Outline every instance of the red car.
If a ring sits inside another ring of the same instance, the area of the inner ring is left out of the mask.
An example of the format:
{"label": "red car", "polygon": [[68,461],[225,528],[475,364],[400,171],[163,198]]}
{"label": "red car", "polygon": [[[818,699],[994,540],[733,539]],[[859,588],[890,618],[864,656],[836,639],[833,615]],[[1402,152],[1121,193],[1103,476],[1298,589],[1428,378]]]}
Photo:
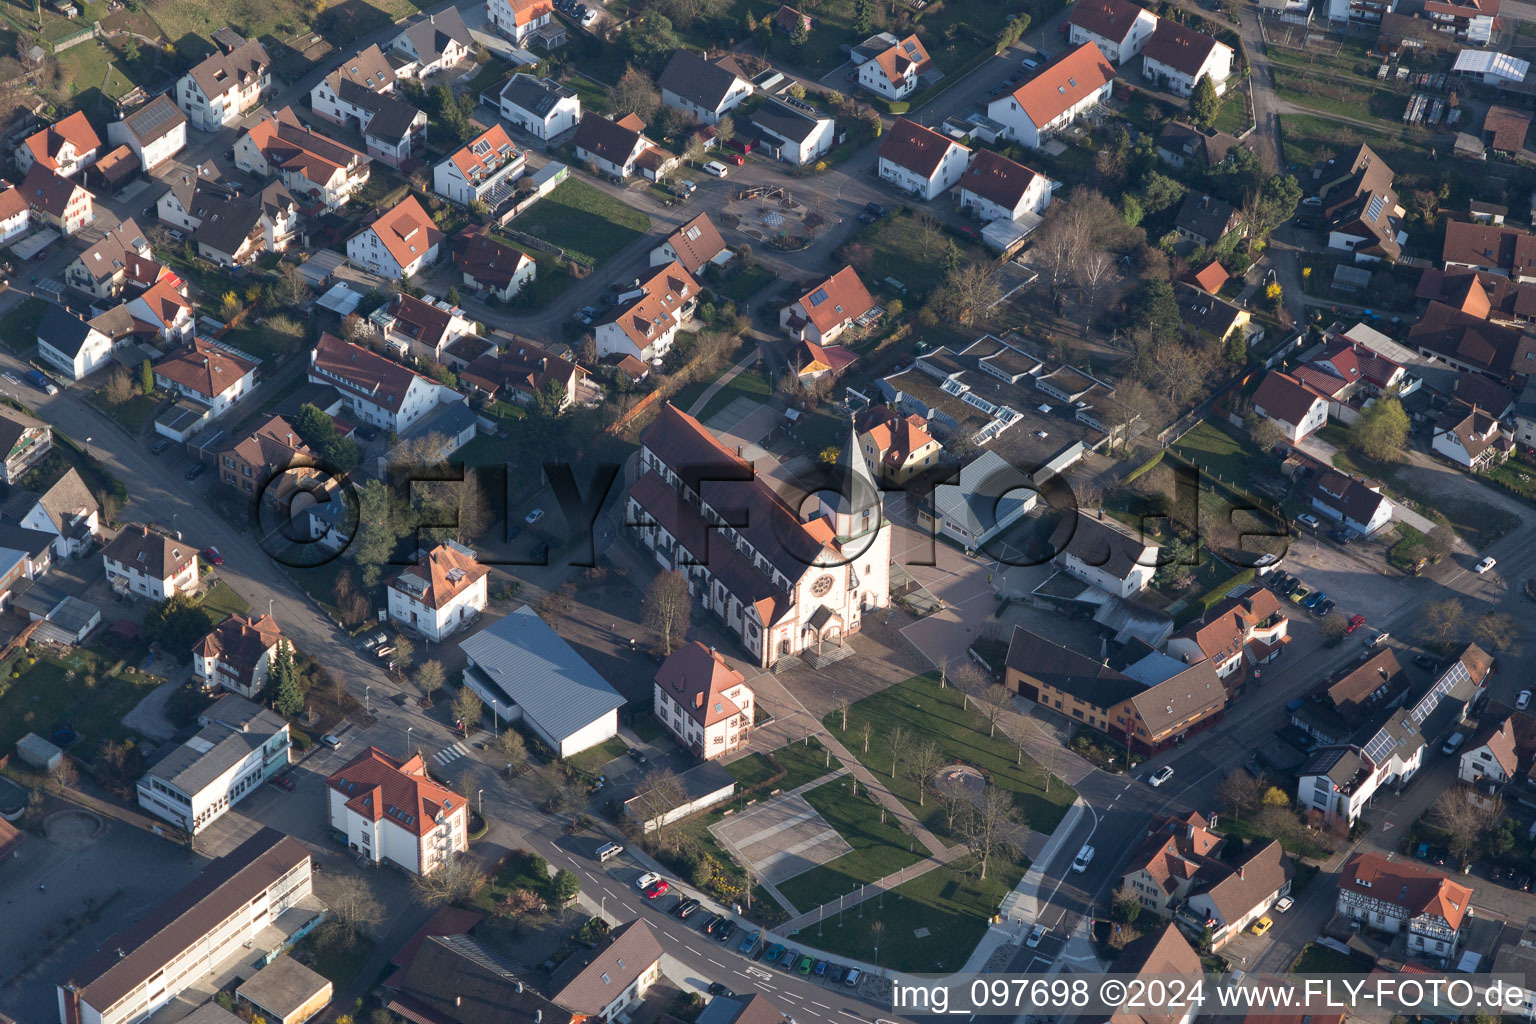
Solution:
{"label": "red car", "polygon": [[738,153],[729,153],[724,155],[725,160],[739,167],[745,164],[745,157]]}
{"label": "red car", "polygon": [[654,900],[666,893],[670,890],[670,883],[663,879],[655,882],[642,892],[647,900]]}
{"label": "red car", "polygon": [[225,562],[224,558],[219,552],[216,547],[210,546],[201,551],[202,558],[211,565],[220,566]]}
{"label": "red car", "polygon": [[1365,624],[1366,620],[1364,614],[1354,614],[1348,621],[1346,633],[1352,633]]}
{"label": "red car", "polygon": [[271,784],[285,791],[293,791],[295,787],[294,779],[287,775],[280,775],[269,780]]}

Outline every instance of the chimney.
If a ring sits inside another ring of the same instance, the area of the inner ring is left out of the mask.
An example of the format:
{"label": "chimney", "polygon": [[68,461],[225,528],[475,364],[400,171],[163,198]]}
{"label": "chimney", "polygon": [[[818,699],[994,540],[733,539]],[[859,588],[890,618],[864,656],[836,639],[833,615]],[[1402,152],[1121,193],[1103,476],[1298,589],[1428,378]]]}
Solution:
{"label": "chimney", "polygon": [[1238,874],[1239,874],[1239,880],[1241,881],[1245,880],[1245,864],[1244,866],[1240,866]]}
{"label": "chimney", "polygon": [[694,704],[696,708],[702,708],[704,701],[704,695],[702,691],[695,693]]}
{"label": "chimney", "polygon": [[1193,840],[1195,829],[1194,823],[1188,823],[1186,826],[1186,839]]}
{"label": "chimney", "polygon": [[462,995],[455,995],[455,1007],[462,1007]]}

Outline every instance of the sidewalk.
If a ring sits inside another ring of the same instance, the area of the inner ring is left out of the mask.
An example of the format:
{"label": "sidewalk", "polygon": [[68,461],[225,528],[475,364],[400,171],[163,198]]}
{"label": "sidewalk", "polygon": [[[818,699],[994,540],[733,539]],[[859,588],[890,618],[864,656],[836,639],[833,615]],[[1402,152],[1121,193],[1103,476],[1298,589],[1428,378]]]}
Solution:
{"label": "sidewalk", "polygon": [[756,363],[760,355],[758,347],[754,347],[750,353],[725,371],[705,389],[686,412],[691,416],[697,417],[715,395],[738,375]]}

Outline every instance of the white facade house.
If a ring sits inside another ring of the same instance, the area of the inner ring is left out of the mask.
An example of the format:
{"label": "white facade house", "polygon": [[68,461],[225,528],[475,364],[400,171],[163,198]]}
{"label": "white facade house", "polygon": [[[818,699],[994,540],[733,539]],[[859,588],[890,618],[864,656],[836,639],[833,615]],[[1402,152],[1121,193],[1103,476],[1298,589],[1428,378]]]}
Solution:
{"label": "white facade house", "polygon": [[208,407],[212,418],[220,416],[245,397],[256,387],[258,364],[214,344],[194,338],[190,347],[176,350],[153,366],[155,381],[159,387],[192,400],[200,405]]}
{"label": "white facade house", "polygon": [[520,73],[512,76],[503,87],[499,97],[499,106],[502,117],[524,131],[546,142],[576,127],[582,117],[581,101],[575,92],[549,78],[540,78]]}
{"label": "white facade house", "polygon": [[474,619],[487,606],[489,570],[477,561],[473,551],[451,541],[439,545],[397,576],[388,585],[388,616],[391,621],[402,624],[433,642],[443,642]]}
{"label": "white facade house", "polygon": [[924,201],[933,199],[960,181],[971,157],[971,150],[943,134],[904,118],[898,118],[892,128],[884,134],[878,154],[878,174],[880,178]]}
{"label": "white facade house", "polygon": [[428,115],[396,96],[396,64],[375,44],[351,56],[313,87],[310,94],[311,108],[316,116],[362,133],[368,156],[398,167],[423,145]]}
{"label": "white facade house", "polygon": [[615,121],[589,111],[581,118],[572,142],[578,160],[591,165],[602,173],[615,178],[626,179],[638,172],[654,181],[678,162],[678,158],[660,149],[645,135],[646,123],[634,113],[627,114]]}
{"label": "white facade house", "polygon": [[364,423],[401,434],[436,410],[440,404],[465,402],[464,396],[437,382],[386,358],[325,333],[312,351],[309,382],[333,385],[344,399],[349,416]]}
{"label": "white facade house", "polygon": [[468,850],[468,801],[428,777],[422,757],[418,753],[402,762],[371,746],[327,779],[328,825],[346,837],[348,848],[374,864],[389,863],[412,874],[429,875],[441,867],[454,855]]}
{"label": "white facade house", "polygon": [[1459,399],[1449,405],[1434,428],[1431,442],[1432,450],[1458,465],[1475,472],[1482,472],[1504,461],[1514,449],[1514,437],[1507,432],[1495,414]]}
{"label": "white facade house", "polygon": [[201,983],[235,953],[275,955],[318,922],[325,909],[313,896],[311,856],[296,839],[264,826],[232,851],[206,865],[199,876],[157,906],[144,908],[123,933],[107,937],[95,954],[71,971],[57,987],[60,1024],[131,1024],[145,1020],[184,991]]}
{"label": "white facade house", "polygon": [[175,91],[177,105],[187,116],[192,127],[205,131],[217,131],[234,123],[259,106],[271,86],[271,61],[263,46],[255,40],[249,40],[230,51],[213,54],[194,67],[178,81]]}
{"label": "white facade house", "polygon": [[791,106],[775,98],[770,98],[748,116],[751,124],[757,131],[760,149],[780,160],[798,166],[804,166],[831,151],[837,140],[835,120],[814,111]]}
{"label": "white facade house", "polygon": [[201,729],[173,753],[150,768],[137,784],[137,801],[142,808],[196,835],[271,777],[288,768],[291,743],[288,723],[275,713],[237,694],[226,694],[197,717]]}
{"label": "white facade house", "polygon": [[685,49],[675,52],[657,80],[663,104],[684,111],[703,123],[714,124],[753,94],[754,86],[749,76],[730,54],[712,62]]}
{"label": "white facade house", "polygon": [[18,517],[16,524],[24,528],[54,535],[53,549],[56,558],[74,557],[82,554],[98,539],[100,530],[99,505],[76,469],[71,468],[45,492],[35,495],[36,499],[29,509]]}
{"label": "white facade house", "polygon": [[613,1022],[644,999],[660,976],[663,948],[649,925],[638,919],[614,928],[607,944],[591,952],[579,951],[559,967],[551,979],[551,1001],[562,1009],[594,1022]]}
{"label": "white facade house", "polygon": [[0,244],[6,244],[26,233],[31,226],[31,209],[20,189],[0,181]]}
{"label": "white facade house", "polygon": [[932,62],[925,47],[915,34],[899,40],[887,32],[860,43],[851,57],[856,66],[856,80],[860,86],[886,99],[896,101],[903,100],[916,91],[922,75],[932,70]]}
{"label": "white facade house", "polygon": [[109,143],[114,146],[127,145],[138,157],[145,173],[152,171],[186,147],[188,117],[169,96],[160,95],[119,121],[109,123],[107,131]]}
{"label": "white facade house", "polygon": [[1074,6],[1068,20],[1070,44],[1077,47],[1092,41],[1107,58],[1118,66],[1138,55],[1158,27],[1158,19],[1153,12],[1128,0],[1084,0]]}
{"label": "white facade house", "polygon": [[503,721],[520,720],[561,757],[569,757],[618,735],[617,711],[625,699],[526,604],[459,643],[468,663],[463,680]]}
{"label": "white facade house", "polygon": [[684,747],[706,760],[732,752],[748,743],[754,718],[754,693],[745,685],[743,676],[729,665],[719,652],[696,641],[677,650],[661,665],[654,679],[653,714]]}
{"label": "white facade house", "polygon": [[982,221],[1007,220],[1017,222],[1032,217],[1041,217],[1049,205],[1052,195],[1050,179],[1028,168],[985,148],[976,150],[959,183],[958,200],[961,209],[969,209]]}
{"label": "white facade house", "polygon": [[14,156],[18,168],[24,175],[36,164],[62,177],[73,177],[96,162],[101,149],[100,139],[82,111],[78,111],[26,138],[16,150]]}
{"label": "white facade house", "polygon": [[143,524],[135,523],[126,526],[103,550],[103,561],[107,579],[115,590],[159,602],[165,601],[177,593],[190,593],[199,581],[199,564],[196,547]]}
{"label": "white facade house", "polygon": [[1201,77],[1209,77],[1218,95],[1224,93],[1232,71],[1233,49],[1207,35],[1196,32],[1172,21],[1163,20],[1143,50],[1143,77],[1177,96],[1190,96]]}
{"label": "white facade house", "polygon": [[1325,468],[1315,475],[1302,495],[1309,500],[1312,507],[1327,518],[1339,523],[1346,529],[1362,536],[1372,536],[1391,521],[1394,506],[1390,499],[1380,492],[1379,485],[1370,484],[1334,470]]}
{"label": "white facade house", "polygon": [[486,0],[487,21],[503,36],[520,45],[533,33],[551,22],[554,11],[552,0]]}
{"label": "white facade house", "polygon": [[444,236],[414,196],[409,196],[347,241],[347,257],[356,264],[392,280],[409,278],[437,261],[440,244]]}
{"label": "white facade house", "polygon": [[1493,793],[1515,777],[1519,767],[1520,752],[1513,718],[1504,718],[1495,725],[1483,727],[1466,745],[1459,756],[1458,780]]}
{"label": "white facade house", "polygon": [[37,336],[40,358],[74,380],[81,380],[111,362],[112,342],[105,333],[61,306],[50,304],[39,322]]}
{"label": "white facade house", "polygon": [[408,59],[400,73],[419,79],[449,71],[471,56],[476,44],[470,31],[457,8],[450,6],[439,11],[425,14],[407,22],[403,29],[391,42],[391,48],[396,54]]}
{"label": "white facade house", "polygon": [[266,687],[273,661],[285,640],[272,615],[248,616],[235,613],[203,637],[192,649],[194,675],[201,680],[205,689],[232,692],[257,701]]}
{"label": "white facade house", "polygon": [[1253,411],[1257,416],[1272,423],[1287,440],[1294,444],[1326,425],[1328,413],[1328,401],[1325,395],[1289,374],[1276,370],[1268,373],[1252,397]]}
{"label": "white facade house", "polygon": [[1103,512],[1078,511],[1075,517],[1063,517],[1052,536],[1051,547],[1058,552],[1053,561],[1068,573],[1116,597],[1129,598],[1147,587],[1158,568],[1159,545],[1149,542]]}
{"label": "white facade house", "polygon": [[434,168],[434,192],[457,204],[466,205],[476,201],[485,203],[494,211],[512,196],[516,181],[526,170],[526,152],[514,144],[503,127],[497,123],[453,153]]}
{"label": "white facade house", "polygon": [[1374,930],[1395,934],[1407,931],[1407,954],[1443,963],[1454,962],[1460,927],[1470,910],[1471,889],[1411,862],[1390,860],[1372,851],[1355,854],[1344,866],[1339,876],[1337,910],[1340,915],[1366,924]]}
{"label": "white facade house", "polygon": [[990,101],[987,107],[987,117],[1004,126],[1004,137],[1016,140],[1028,148],[1039,148],[1045,140],[1109,98],[1115,75],[1114,67],[1093,42],[1087,42],[1045,67],[1011,92]]}
{"label": "white facade house", "polygon": [[697,281],[675,261],[654,272],[634,289],[618,296],[613,312],[595,327],[594,338],[598,356],[627,355],[645,362],[660,358],[669,351],[682,324],[692,317],[699,292]]}

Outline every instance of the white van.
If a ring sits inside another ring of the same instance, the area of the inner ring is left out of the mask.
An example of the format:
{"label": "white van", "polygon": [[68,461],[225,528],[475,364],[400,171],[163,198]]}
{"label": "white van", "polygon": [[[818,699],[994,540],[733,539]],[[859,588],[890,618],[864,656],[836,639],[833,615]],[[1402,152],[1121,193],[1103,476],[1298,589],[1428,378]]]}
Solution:
{"label": "white van", "polygon": [[609,842],[598,849],[597,854],[599,858],[600,862],[606,862],[624,852],[624,847],[618,843]]}
{"label": "white van", "polygon": [[1465,734],[1461,732],[1457,732],[1448,739],[1443,745],[1441,749],[1441,753],[1448,756],[1455,753],[1462,744],[1465,738]]}
{"label": "white van", "polygon": [[710,161],[702,167],[706,172],[714,176],[722,179],[727,177],[730,169],[724,164],[718,161]]}
{"label": "white van", "polygon": [[1077,872],[1085,872],[1092,860],[1095,854],[1094,848],[1090,845],[1083,845],[1073,863],[1072,869]]}

